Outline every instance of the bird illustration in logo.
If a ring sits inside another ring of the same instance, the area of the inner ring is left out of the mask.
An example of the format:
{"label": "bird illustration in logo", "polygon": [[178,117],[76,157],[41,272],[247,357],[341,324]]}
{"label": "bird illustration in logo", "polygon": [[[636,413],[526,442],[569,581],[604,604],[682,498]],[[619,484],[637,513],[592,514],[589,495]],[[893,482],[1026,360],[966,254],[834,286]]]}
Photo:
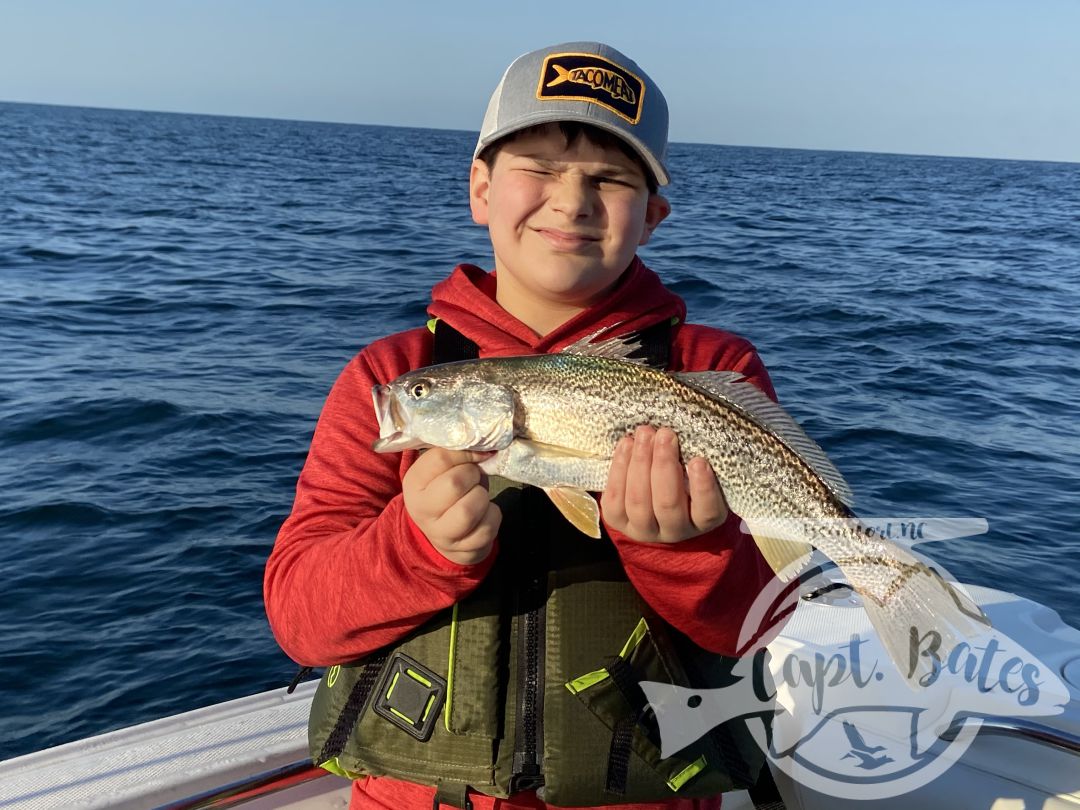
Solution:
{"label": "bird illustration in logo", "polygon": [[866,743],[859,730],[854,723],[844,720],[842,724],[844,732],[853,748],[840,759],[855,758],[860,760],[856,767],[867,770],[872,770],[894,761],[891,757],[885,755],[878,757],[873,756],[886,750],[886,746],[871,746]]}

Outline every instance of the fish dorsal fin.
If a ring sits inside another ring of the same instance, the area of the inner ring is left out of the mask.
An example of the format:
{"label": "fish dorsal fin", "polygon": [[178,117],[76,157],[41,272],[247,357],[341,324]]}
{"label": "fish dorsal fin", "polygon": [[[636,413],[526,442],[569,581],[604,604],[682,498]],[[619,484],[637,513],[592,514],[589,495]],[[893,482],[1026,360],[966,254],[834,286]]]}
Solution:
{"label": "fish dorsal fin", "polygon": [[646,365],[645,359],[629,356],[643,348],[641,333],[636,331],[602,340],[595,340],[601,335],[617,328],[618,324],[595,331],[578,340],[562,349],[561,353],[621,360]]}
{"label": "fish dorsal fin", "polygon": [[720,399],[734,407],[782,441],[786,446],[802,458],[825,483],[833,494],[845,505],[852,506],[854,498],[850,487],[819,445],[811,439],[787,412],[739,372],[731,371],[708,371],[704,372],[682,372],[674,374],[677,379],[693,388]]}

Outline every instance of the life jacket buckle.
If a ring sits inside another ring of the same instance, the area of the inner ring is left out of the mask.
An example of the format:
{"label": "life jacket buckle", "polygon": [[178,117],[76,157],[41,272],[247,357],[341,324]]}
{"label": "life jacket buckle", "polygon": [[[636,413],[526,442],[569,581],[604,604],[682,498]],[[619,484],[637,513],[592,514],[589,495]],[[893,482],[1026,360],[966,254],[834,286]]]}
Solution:
{"label": "life jacket buckle", "polygon": [[450,786],[440,782],[433,797],[432,810],[440,810],[440,806],[444,804],[453,807],[460,807],[464,810],[473,810],[473,803],[468,794],[469,789],[467,785],[456,783]]}
{"label": "life jacket buckle", "polygon": [[420,741],[427,741],[433,732],[447,691],[447,683],[445,679],[406,654],[397,651],[391,659],[376,693],[372,708],[375,713]]}

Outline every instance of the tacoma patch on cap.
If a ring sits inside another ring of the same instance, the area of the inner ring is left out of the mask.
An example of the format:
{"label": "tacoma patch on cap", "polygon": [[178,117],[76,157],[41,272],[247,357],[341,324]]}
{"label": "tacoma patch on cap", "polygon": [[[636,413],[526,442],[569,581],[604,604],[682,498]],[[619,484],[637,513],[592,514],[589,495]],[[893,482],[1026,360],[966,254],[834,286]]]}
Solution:
{"label": "tacoma patch on cap", "polygon": [[615,113],[633,125],[640,121],[644,91],[644,83],[640,78],[617,64],[595,54],[565,53],[548,55],[542,65],[537,97],[540,101],[565,100],[575,100],[597,104]]}

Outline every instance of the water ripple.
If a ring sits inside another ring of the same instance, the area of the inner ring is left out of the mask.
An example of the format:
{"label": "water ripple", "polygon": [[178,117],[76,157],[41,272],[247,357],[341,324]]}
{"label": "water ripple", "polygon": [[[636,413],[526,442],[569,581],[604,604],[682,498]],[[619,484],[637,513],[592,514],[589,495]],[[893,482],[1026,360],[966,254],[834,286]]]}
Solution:
{"label": "water ripple", "polygon": [[[385,333],[424,323],[429,288],[460,260],[491,266],[491,244],[467,214],[467,166],[476,134],[468,133],[0,104],[7,153],[0,165],[0,348],[0,489],[0,565],[6,586],[0,616],[6,634],[0,691],[6,719],[0,758],[286,683],[294,671],[269,636],[261,603],[261,567],[289,505],[320,406],[338,371],[363,344]],[[864,509],[987,517],[992,529],[983,539],[940,544],[941,560],[957,575],[1043,600],[1080,624],[1080,598],[1064,573],[1080,566],[1075,494],[1080,491],[1080,371],[1075,360],[1080,346],[1080,166],[674,144],[671,151],[673,212],[642,254],[688,302],[693,319],[744,334],[758,346],[783,401],[843,470]]]}

